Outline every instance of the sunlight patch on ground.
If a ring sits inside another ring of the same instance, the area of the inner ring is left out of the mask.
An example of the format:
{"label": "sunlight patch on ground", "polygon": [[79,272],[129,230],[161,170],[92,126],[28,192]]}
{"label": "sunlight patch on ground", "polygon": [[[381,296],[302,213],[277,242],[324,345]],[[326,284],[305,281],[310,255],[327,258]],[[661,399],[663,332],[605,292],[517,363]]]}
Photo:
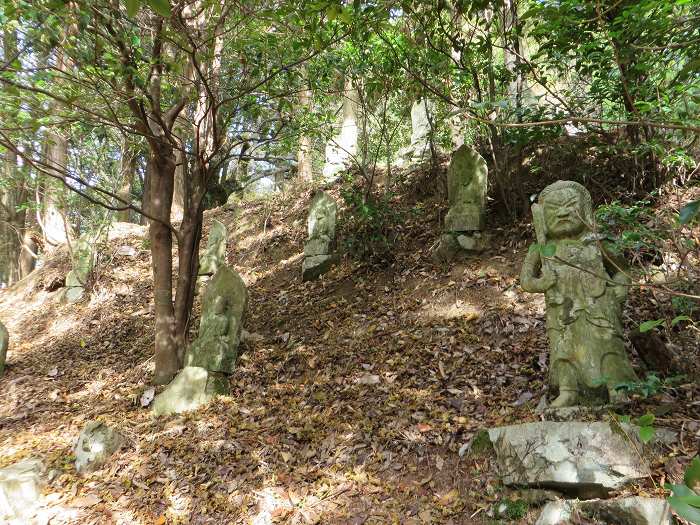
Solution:
{"label": "sunlight patch on ground", "polygon": [[480,308],[469,302],[460,299],[446,303],[440,301],[434,302],[426,302],[419,311],[418,316],[427,320],[448,320],[462,318],[466,321],[471,321],[479,318],[482,312]]}

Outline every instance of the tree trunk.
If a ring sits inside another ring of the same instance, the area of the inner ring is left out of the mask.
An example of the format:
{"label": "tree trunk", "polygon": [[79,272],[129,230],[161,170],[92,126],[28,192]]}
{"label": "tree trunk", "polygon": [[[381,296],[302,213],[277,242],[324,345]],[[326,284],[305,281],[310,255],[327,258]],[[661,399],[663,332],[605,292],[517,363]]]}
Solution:
{"label": "tree trunk", "polygon": [[[129,139],[125,136],[123,140],[121,151],[120,170],[120,174],[121,184],[118,193],[119,198],[123,200],[127,203],[131,203],[131,191],[136,168],[136,156],[131,147]],[[131,212],[128,208],[117,213],[117,220],[121,222],[131,222]],[[124,203],[119,203],[119,205],[124,205]]]}
{"label": "tree trunk", "polygon": [[174,186],[175,158],[171,146],[161,143],[158,150],[151,152],[150,163],[151,165],[147,207],[148,213],[157,220],[149,219],[149,234],[151,246],[154,287],[155,317],[155,362],[154,383],[159,384],[167,384],[175,375],[181,367],[179,356],[172,288],[172,256],[173,240],[172,231],[169,225]]}
{"label": "tree trunk", "polygon": [[[312,164],[312,143],[311,138],[305,130],[300,134],[299,141],[299,147],[297,157],[298,176],[304,181],[311,181],[313,177]],[[308,113],[311,109],[311,90],[306,86],[299,92],[299,102],[303,110]],[[304,79],[306,83],[306,77]]]}

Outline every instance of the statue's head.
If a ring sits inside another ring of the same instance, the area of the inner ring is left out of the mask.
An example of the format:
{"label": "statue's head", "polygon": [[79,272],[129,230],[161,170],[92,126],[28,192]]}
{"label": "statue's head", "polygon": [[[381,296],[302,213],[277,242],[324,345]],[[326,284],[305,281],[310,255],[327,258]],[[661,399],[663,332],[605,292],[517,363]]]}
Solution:
{"label": "statue's head", "polygon": [[592,200],[590,194],[583,185],[573,181],[558,181],[544,188],[539,196],[538,203],[542,206],[547,237],[552,239],[575,238],[585,231],[589,230],[593,221]]}

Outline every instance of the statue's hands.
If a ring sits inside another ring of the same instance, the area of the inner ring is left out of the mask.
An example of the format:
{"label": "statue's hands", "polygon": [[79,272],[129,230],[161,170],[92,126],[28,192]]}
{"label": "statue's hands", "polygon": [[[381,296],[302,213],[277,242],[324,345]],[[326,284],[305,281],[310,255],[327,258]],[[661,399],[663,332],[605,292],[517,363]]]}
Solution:
{"label": "statue's hands", "polygon": [[521,286],[526,291],[536,293],[544,293],[556,283],[557,277],[553,270],[543,265],[540,254],[537,250],[532,250],[526,255],[521,274]]}
{"label": "statue's hands", "polygon": [[552,270],[547,270],[543,268],[541,277],[537,279],[537,283],[542,292],[546,291],[556,284],[557,278],[556,273]]}
{"label": "statue's hands", "polygon": [[613,286],[613,290],[616,296],[619,301],[624,301],[628,294],[628,290],[631,279],[627,275],[622,272],[617,272],[612,278],[613,281],[618,284]]}

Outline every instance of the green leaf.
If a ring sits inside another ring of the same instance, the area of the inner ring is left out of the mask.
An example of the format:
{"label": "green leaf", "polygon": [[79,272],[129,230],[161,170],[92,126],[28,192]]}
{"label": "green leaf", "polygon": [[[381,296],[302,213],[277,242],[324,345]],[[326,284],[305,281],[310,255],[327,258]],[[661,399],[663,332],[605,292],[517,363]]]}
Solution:
{"label": "green leaf", "polygon": [[680,496],[676,497],[679,502],[685,503],[694,507],[700,507],[700,496],[696,495],[691,495],[689,496]]}
{"label": "green leaf", "polygon": [[155,12],[160,15],[164,17],[170,17],[171,13],[170,5],[168,0],[147,0],[148,3]]}
{"label": "green leaf", "polygon": [[650,426],[643,426],[639,428],[639,437],[642,443],[648,443],[654,438],[655,434],[655,428]]}
{"label": "green leaf", "polygon": [[675,326],[677,324],[682,321],[688,321],[692,323],[693,322],[691,318],[685,315],[680,315],[676,317],[671,321],[671,326]]}
{"label": "green leaf", "polygon": [[692,221],[696,215],[700,212],[700,200],[696,200],[690,202],[681,208],[679,216],[679,223],[685,225]]}
{"label": "green leaf", "polygon": [[641,416],[638,420],[638,424],[641,426],[648,426],[652,425],[655,419],[655,418],[654,414],[650,413],[648,413],[643,416]]}
{"label": "green leaf", "polygon": [[687,487],[693,487],[700,483],[700,458],[695,457],[690,464],[687,469],[684,476],[684,481]]}
{"label": "green leaf", "polygon": [[540,251],[543,256],[547,257],[551,257],[555,255],[556,251],[556,245],[552,243],[548,243],[541,247]]}
{"label": "green leaf", "polygon": [[127,14],[129,17],[133,17],[137,14],[139,7],[139,1],[141,0],[126,0],[126,8]]}
{"label": "green leaf", "polygon": [[675,512],[682,518],[696,524],[700,524],[700,510],[686,503],[680,497],[669,497],[668,502]]}
{"label": "green leaf", "polygon": [[643,333],[647,332],[663,324],[664,320],[663,319],[659,319],[657,320],[652,320],[646,321],[640,324],[639,326],[639,330],[642,334]]}

